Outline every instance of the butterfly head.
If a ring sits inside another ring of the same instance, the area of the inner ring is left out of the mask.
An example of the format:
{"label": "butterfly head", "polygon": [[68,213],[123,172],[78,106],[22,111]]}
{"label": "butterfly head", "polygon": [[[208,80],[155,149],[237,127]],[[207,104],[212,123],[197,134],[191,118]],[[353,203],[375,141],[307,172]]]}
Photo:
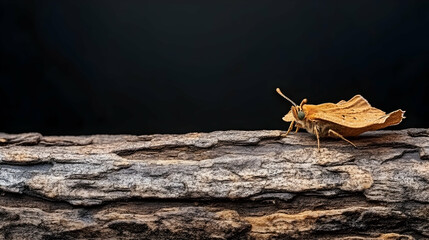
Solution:
{"label": "butterfly head", "polygon": [[278,94],[279,94],[284,98],[293,104],[292,108],[292,113],[296,121],[302,121],[304,120],[306,115],[303,109],[303,106],[307,103],[307,99],[303,99],[300,105],[299,106],[293,101],[287,97],[281,92],[279,88],[276,89],[276,90]]}
{"label": "butterfly head", "polygon": [[292,113],[294,117],[297,121],[301,121],[305,119],[306,115],[305,111],[303,109],[304,104],[308,103],[307,102],[307,99],[303,99],[300,105],[298,107],[297,105],[293,106],[292,107]]}
{"label": "butterfly head", "polygon": [[297,116],[299,120],[303,120],[305,117],[305,113],[302,111],[298,111],[298,112]]}

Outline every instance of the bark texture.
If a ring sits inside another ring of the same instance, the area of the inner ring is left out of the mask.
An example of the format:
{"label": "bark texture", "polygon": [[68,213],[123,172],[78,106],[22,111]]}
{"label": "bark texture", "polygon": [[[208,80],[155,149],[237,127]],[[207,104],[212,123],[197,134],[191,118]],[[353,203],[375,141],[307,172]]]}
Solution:
{"label": "bark texture", "polygon": [[0,134],[0,239],[255,239],[429,239],[429,129],[407,129],[399,131],[381,131],[366,133],[351,140],[357,145],[358,150],[338,139],[321,139],[321,152],[317,151],[315,137],[307,133],[300,133],[283,137],[284,131],[223,131],[177,135],[147,135],[43,136],[37,133],[19,134]]}

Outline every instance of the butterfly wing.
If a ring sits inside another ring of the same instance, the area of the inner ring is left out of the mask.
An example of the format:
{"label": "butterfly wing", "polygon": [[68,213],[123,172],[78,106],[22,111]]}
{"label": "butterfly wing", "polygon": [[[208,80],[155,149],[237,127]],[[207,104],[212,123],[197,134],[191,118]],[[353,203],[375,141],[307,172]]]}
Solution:
{"label": "butterfly wing", "polygon": [[388,114],[381,110],[373,107],[369,103],[369,102],[360,95],[356,95],[348,101],[341,101],[336,104],[328,103],[317,105],[304,105],[303,107],[308,119],[322,120],[330,122],[344,128],[355,129],[360,129],[358,130],[351,130],[354,134],[345,134],[348,135],[357,135],[365,131],[375,130],[389,126],[398,124],[402,121],[404,112],[401,109]]}

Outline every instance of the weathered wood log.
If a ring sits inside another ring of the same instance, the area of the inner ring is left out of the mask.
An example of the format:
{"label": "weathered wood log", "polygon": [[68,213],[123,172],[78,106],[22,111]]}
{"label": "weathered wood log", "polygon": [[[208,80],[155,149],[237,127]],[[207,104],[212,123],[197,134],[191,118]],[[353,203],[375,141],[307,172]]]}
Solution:
{"label": "weathered wood log", "polygon": [[283,131],[224,131],[178,135],[148,135],[142,136],[120,135],[111,136],[103,135],[73,137],[69,136],[43,136],[37,133],[19,134],[0,134],[0,239],[255,239],[429,239],[429,129],[409,129],[398,131],[379,131],[365,134],[351,140],[358,146],[358,150],[341,140],[325,139],[321,140],[321,152],[317,151],[315,137],[305,132],[283,137]]}

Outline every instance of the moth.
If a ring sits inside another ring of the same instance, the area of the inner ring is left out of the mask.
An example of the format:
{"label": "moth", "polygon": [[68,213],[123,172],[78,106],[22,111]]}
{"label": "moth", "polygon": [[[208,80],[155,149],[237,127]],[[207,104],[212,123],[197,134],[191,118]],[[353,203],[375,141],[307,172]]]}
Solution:
{"label": "moth", "polygon": [[307,104],[307,99],[303,99],[299,106],[285,95],[277,87],[276,92],[293,104],[290,111],[282,118],[285,122],[290,122],[286,135],[290,133],[294,126],[296,127],[296,132],[301,128],[305,129],[310,133],[316,135],[317,141],[318,151],[320,151],[320,142],[319,138],[326,137],[340,138],[345,141],[356,147],[356,145],[344,137],[350,137],[357,136],[363,132],[376,130],[390,126],[399,124],[404,118],[405,111],[399,109],[388,114],[381,110],[371,106],[367,100],[360,95],[356,95],[347,101],[342,100],[337,103],[325,103],[317,105]]}

